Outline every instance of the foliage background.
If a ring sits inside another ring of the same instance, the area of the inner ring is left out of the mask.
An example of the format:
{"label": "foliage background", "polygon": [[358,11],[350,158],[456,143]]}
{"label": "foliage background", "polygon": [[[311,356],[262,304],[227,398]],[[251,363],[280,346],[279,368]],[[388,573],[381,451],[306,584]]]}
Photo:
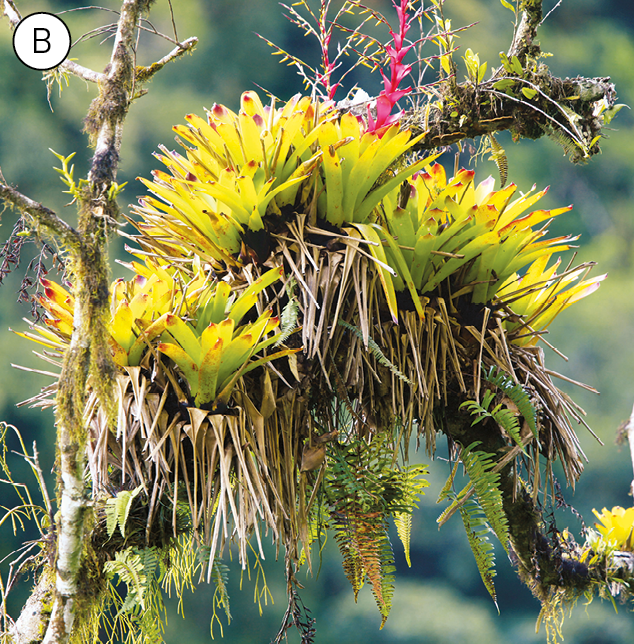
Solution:
{"label": "foliage background", "polygon": [[[499,136],[509,158],[509,177],[523,190],[552,185],[544,208],[574,203],[574,211],[556,222],[552,232],[581,232],[579,260],[597,260],[599,271],[610,275],[599,291],[559,317],[548,339],[571,359],[566,363],[549,351],[549,367],[601,390],[598,396],[562,384],[588,412],[588,423],[605,444],[602,448],[582,427],[578,429],[589,464],[574,493],[564,490],[567,499],[591,524],[593,508],[633,505],[627,493],[632,475],[628,452],[614,445],[616,428],[630,413],[634,397],[634,216],[634,118],[627,108],[613,121],[614,133],[602,143],[603,155],[584,166],[573,166],[551,140],[512,142],[508,136]],[[500,617],[482,585],[461,527],[448,525],[439,533],[434,520],[440,511],[434,501],[448,471],[440,453],[430,468],[430,489],[414,519],[411,570],[396,547],[398,577],[394,608],[383,632],[369,590],[363,590],[356,607],[333,543],[327,543],[318,579],[307,579],[303,599],[317,619],[318,642],[408,642],[446,644],[459,641],[518,644],[545,641],[544,633],[533,634],[538,607],[498,550],[498,590]],[[173,2],[179,37],[199,36],[200,43],[195,53],[166,67],[153,81],[149,94],[132,107],[124,136],[119,182],[130,181],[119,203],[131,203],[142,190],[135,177],[148,175],[157,165],[151,155],[160,142],[172,148],[171,127],[191,111],[200,114],[215,101],[236,110],[241,92],[258,84],[285,100],[301,88],[300,78],[270,55],[270,48],[253,34],[257,32],[305,59],[316,60],[318,49],[284,18],[276,0],[191,0]],[[14,55],[8,26],[0,24],[0,162],[7,181],[29,196],[74,220],[74,208],[67,207],[48,147],[65,156],[76,150],[76,176],[86,174],[89,152],[79,126],[95,91],[75,78],[59,97],[55,88],[48,104],[40,74],[23,66]],[[612,76],[622,102],[634,107],[634,4],[620,0],[563,0],[540,30],[542,49],[554,53],[546,62],[556,75]],[[19,269],[5,281],[0,309],[0,418],[19,427],[28,445],[36,439],[45,471],[53,469],[52,413],[15,407],[17,402],[34,394],[48,379],[11,369],[10,362],[42,369],[26,344],[7,330],[26,326],[19,318],[28,315],[28,305],[15,303],[16,292],[28,262],[26,254]],[[446,0],[454,26],[479,23],[460,35],[462,50],[470,47],[493,67],[499,63],[498,52],[507,49],[512,33],[511,13],[495,0]],[[277,629],[285,604],[282,568],[271,551],[265,566],[275,602],[260,617],[253,603],[253,585],[244,574],[243,590],[232,588],[232,625],[225,629],[225,642],[268,642]],[[578,606],[565,628],[566,642],[577,644],[614,644],[634,641],[634,618],[626,606],[616,615],[610,605],[597,602],[587,609]],[[202,587],[185,602],[186,623],[181,621],[173,604],[165,641],[174,643],[186,637],[193,644],[209,640],[210,594]],[[73,38],[117,18],[110,12],[92,10],[64,14]],[[106,63],[107,49],[98,37],[77,45],[70,53],[83,64],[100,71]],[[172,45],[156,37],[143,36],[138,64],[148,64],[166,54]],[[38,11],[56,12],[84,6],[78,2],[22,0],[18,5],[24,15]],[[151,19],[161,32],[172,34],[167,0],[158,0]],[[578,533],[580,524],[569,510],[558,511],[559,526]],[[378,93],[378,77],[359,75],[355,78],[371,94]],[[7,210],[2,217],[2,242],[8,237],[17,215]],[[498,171],[485,157],[476,167],[479,180]],[[391,16],[389,0],[374,0],[367,3]],[[21,605],[29,586],[12,594],[14,610]],[[122,241],[113,241],[112,258],[124,256]],[[7,555],[15,544],[2,537],[0,556]],[[113,263],[113,278],[126,274],[122,267]],[[2,505],[9,505],[8,490],[0,490]],[[16,458],[15,475],[28,474]],[[109,0],[103,6],[116,10],[118,2]],[[545,12],[559,3],[545,0]],[[453,151],[446,160],[453,165]]]}

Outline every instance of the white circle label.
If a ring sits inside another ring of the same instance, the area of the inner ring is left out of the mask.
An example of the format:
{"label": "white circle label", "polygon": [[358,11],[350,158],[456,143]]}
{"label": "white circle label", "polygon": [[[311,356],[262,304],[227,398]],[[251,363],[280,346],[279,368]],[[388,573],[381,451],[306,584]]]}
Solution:
{"label": "white circle label", "polygon": [[69,29],[62,19],[51,13],[41,12],[31,14],[23,18],[15,29],[13,36],[13,45],[16,55],[23,64],[33,69],[43,71],[56,67],[66,59],[71,47],[71,37]]}

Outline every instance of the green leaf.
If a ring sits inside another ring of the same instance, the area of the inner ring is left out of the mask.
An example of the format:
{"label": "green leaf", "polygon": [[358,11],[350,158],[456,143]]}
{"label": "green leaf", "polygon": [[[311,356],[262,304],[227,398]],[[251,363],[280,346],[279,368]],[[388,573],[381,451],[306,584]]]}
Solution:
{"label": "green leaf", "polygon": [[478,69],[477,82],[481,83],[484,78],[488,65],[489,64],[485,61],[480,65]]}
{"label": "green leaf", "polygon": [[502,52],[498,52],[502,63],[504,67],[507,72],[512,73],[513,70],[510,62],[506,53]]}
{"label": "green leaf", "polygon": [[516,13],[516,9],[515,8],[511,3],[506,0],[500,0],[501,4],[506,8],[510,10],[514,13]]}
{"label": "green leaf", "polygon": [[537,90],[531,88],[523,87],[521,91],[525,97],[529,99],[533,99],[538,93]]}
{"label": "green leaf", "polygon": [[520,62],[517,56],[513,56],[510,62],[512,70],[513,71],[520,76],[522,76],[524,72],[524,71]]}
{"label": "green leaf", "polygon": [[608,109],[602,114],[604,123],[605,125],[609,125],[611,121],[618,113],[623,107],[630,107],[625,104],[618,104]]}
{"label": "green leaf", "polygon": [[111,538],[118,524],[123,539],[125,536],[125,528],[133,500],[141,491],[144,487],[140,486],[132,490],[124,490],[117,493],[116,497],[107,499],[106,504],[106,524],[108,535]]}
{"label": "green leaf", "polygon": [[494,89],[505,91],[511,88],[515,85],[516,81],[512,79],[503,79],[496,81],[493,85]]}

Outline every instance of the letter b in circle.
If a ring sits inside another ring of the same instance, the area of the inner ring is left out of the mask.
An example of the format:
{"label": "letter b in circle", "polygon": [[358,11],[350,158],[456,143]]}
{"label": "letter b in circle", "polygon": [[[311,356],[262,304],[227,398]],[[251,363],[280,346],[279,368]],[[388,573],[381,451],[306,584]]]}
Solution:
{"label": "letter b in circle", "polygon": [[71,42],[70,32],[66,24],[54,14],[43,12],[28,15],[20,21],[13,34],[13,45],[16,55],[21,62],[32,69],[44,71],[56,67],[66,59],[70,50]]}
{"label": "letter b in circle", "polygon": [[[50,52],[51,46],[50,37],[51,39],[51,31],[47,28],[41,27],[37,27],[33,29],[34,37],[34,45],[33,50],[34,54],[45,53]],[[39,44],[43,42],[43,45]]]}

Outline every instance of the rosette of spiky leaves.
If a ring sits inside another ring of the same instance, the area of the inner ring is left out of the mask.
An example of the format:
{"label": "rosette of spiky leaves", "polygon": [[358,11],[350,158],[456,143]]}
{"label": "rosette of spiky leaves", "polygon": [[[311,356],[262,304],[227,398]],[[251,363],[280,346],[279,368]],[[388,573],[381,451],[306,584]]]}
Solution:
{"label": "rosette of spiky leaves", "polygon": [[503,190],[493,191],[493,179],[488,179],[474,187],[474,171],[460,170],[455,177],[448,180],[444,169],[439,163],[428,166],[409,183],[409,187],[400,186],[383,196],[384,221],[360,227],[365,238],[372,243],[370,250],[381,263],[381,275],[391,315],[396,319],[396,291],[408,290],[421,317],[423,308],[419,295],[433,291],[450,278],[454,295],[471,294],[471,302],[478,304],[490,302],[503,283],[518,270],[545,254],[568,250],[575,237],[568,236],[543,239],[547,231],[541,223],[568,211],[572,207],[524,212],[546,194],[547,190],[526,193],[512,201],[517,186],[513,183]]}
{"label": "rosette of spiky leaves", "polygon": [[430,164],[438,155],[404,164],[404,156],[424,135],[412,138],[409,130],[401,130],[398,123],[388,127],[381,138],[376,132],[366,131],[360,120],[347,112],[338,121],[325,121],[320,127],[318,143],[324,153],[322,163],[325,187],[318,202],[319,216],[337,227],[347,223],[367,223],[377,220],[375,210],[385,196],[426,165]]}
{"label": "rosette of spiky leaves", "polygon": [[235,320],[230,316],[219,322],[211,322],[198,337],[190,325],[177,316],[168,314],[164,317],[164,329],[175,341],[161,341],[156,348],[176,363],[188,381],[190,392],[198,407],[210,403],[216,408],[227,403],[238,378],[253,369],[277,358],[295,353],[300,349],[284,349],[267,356],[251,361],[253,356],[277,341],[277,336],[270,333],[279,326],[279,320],[269,309],[253,323],[237,327]]}
{"label": "rosette of spiky leaves", "polygon": [[[234,386],[240,376],[269,361],[297,351],[285,349],[252,361],[253,356],[276,342],[280,333],[271,334],[279,325],[279,319],[266,310],[255,322],[241,325],[242,318],[255,306],[259,293],[281,277],[282,268],[272,269],[256,280],[236,297],[228,283],[220,281],[212,287],[199,273],[185,287],[163,267],[150,261],[145,267],[135,262],[130,266],[139,272],[131,281],[117,280],[112,285],[112,317],[109,324],[111,350],[114,362],[123,367],[138,366],[151,344],[174,361],[188,381],[191,395],[199,406],[211,402],[226,404]],[[64,287],[47,279],[43,279],[44,293],[37,298],[45,310],[44,326],[36,325],[32,327],[37,333],[19,333],[25,337],[62,352],[68,344],[72,330],[74,298]]]}
{"label": "rosette of spiky leaves", "polygon": [[[226,405],[235,384],[240,376],[269,361],[297,351],[284,349],[252,361],[252,357],[277,341],[279,334],[271,334],[279,325],[279,319],[266,310],[254,323],[240,324],[243,318],[255,306],[259,293],[281,277],[282,269],[276,268],[269,271],[252,283],[237,297],[233,296],[231,286],[221,280],[212,289],[197,282],[189,285],[191,296],[196,298],[194,306],[190,301],[189,310],[179,311],[182,303],[187,304],[187,298],[183,289],[181,302],[174,303],[174,290],[171,294],[172,308],[145,326],[139,318],[116,316],[121,311],[126,311],[125,298],[115,311],[112,328],[118,332],[113,338],[127,353],[128,364],[139,364],[143,353],[148,345],[155,343],[158,350],[176,363],[188,382],[190,394],[198,406],[209,403]],[[188,321],[181,318],[186,313]]]}
{"label": "rosette of spiky leaves", "polygon": [[[246,233],[263,231],[265,216],[281,214],[280,209],[302,199],[301,185],[319,163],[322,153],[313,149],[321,124],[335,114],[325,106],[314,102],[308,97],[295,96],[280,109],[275,109],[275,102],[265,108],[255,92],[245,92],[241,99],[241,108],[238,114],[221,105],[215,105],[207,113],[207,120],[193,114],[186,115],[187,125],[178,125],[173,128],[180,138],[185,149],[185,155],[161,147],[161,154],[155,155],[170,171],[153,171],[154,181],[141,180],[156,197],[143,197],[134,211],[143,220],[134,224],[142,234],[135,239],[143,246],[154,248],[164,256],[189,257],[194,254],[213,264],[223,260],[227,265],[239,265]],[[258,256],[259,261],[265,261],[266,256]]]}
{"label": "rosette of spiky leaves", "polygon": [[511,342],[521,346],[531,346],[536,344],[541,334],[563,310],[597,290],[607,274],[601,275],[591,279],[583,279],[592,265],[583,265],[566,271],[560,275],[556,273],[562,259],[557,260],[552,266],[547,267],[552,253],[546,253],[531,264],[524,275],[520,276],[516,273],[510,276],[497,292],[497,297],[511,313],[504,321]]}
{"label": "rosette of spiky leaves", "polygon": [[45,292],[35,294],[34,297],[40,306],[44,309],[44,313],[41,317],[42,324],[34,324],[25,318],[30,327],[30,331],[24,332],[14,332],[18,335],[43,345],[61,354],[65,350],[69,343],[73,328],[74,297],[65,287],[47,278],[40,278],[40,284]]}
{"label": "rosette of spiky leaves", "polygon": [[[179,311],[191,317],[209,301],[213,301],[215,292],[203,274],[199,271],[186,285],[157,261],[149,257],[144,265],[134,261],[127,266],[137,274],[130,280],[118,279],[111,284],[111,317],[108,323],[113,361],[120,366],[139,366],[142,355],[147,347],[144,331],[165,314]],[[73,327],[74,297],[64,286],[46,278],[41,278],[44,293],[36,295],[37,301],[44,310],[43,325],[30,325],[37,335],[30,332],[17,334],[62,352],[69,343]]]}

